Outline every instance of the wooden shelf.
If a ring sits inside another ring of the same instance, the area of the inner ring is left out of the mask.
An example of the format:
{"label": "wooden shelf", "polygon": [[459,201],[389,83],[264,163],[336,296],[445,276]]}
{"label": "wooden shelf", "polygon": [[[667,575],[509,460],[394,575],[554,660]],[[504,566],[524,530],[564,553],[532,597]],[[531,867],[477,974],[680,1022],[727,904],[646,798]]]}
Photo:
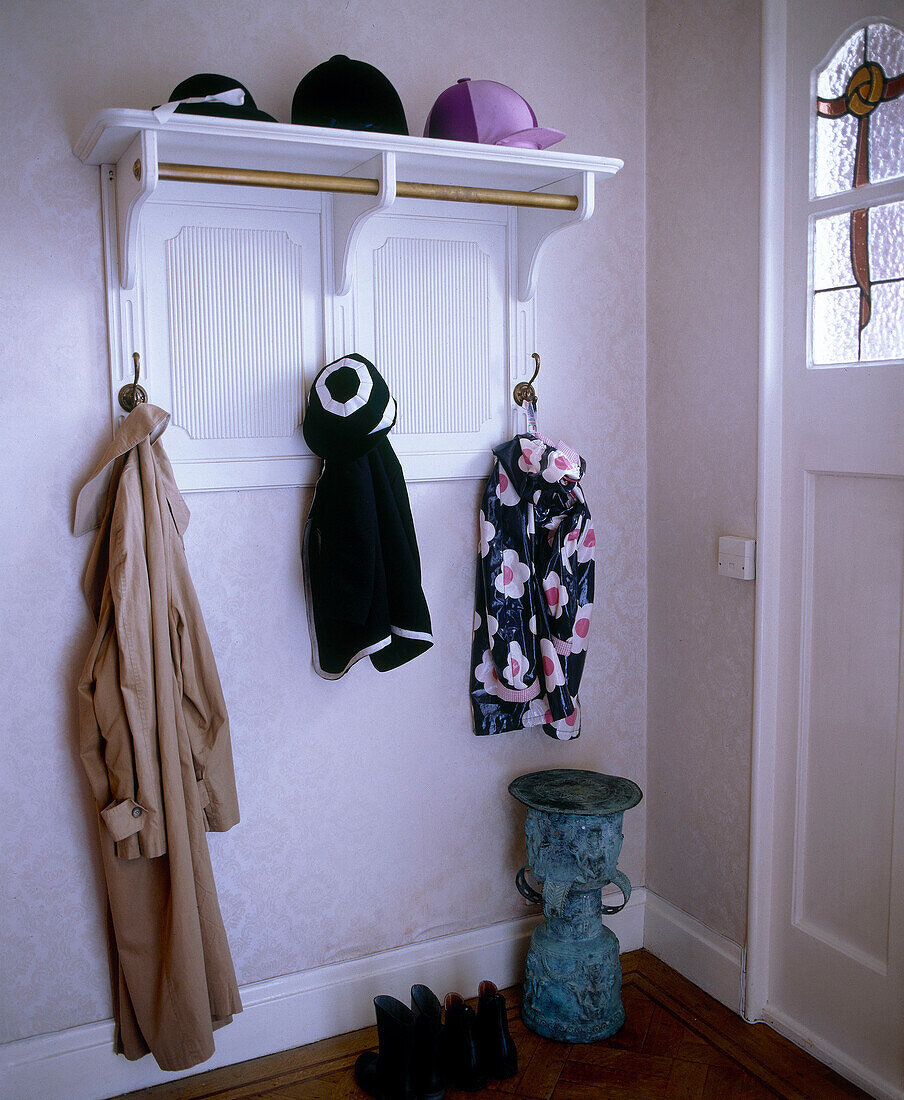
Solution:
{"label": "wooden shelf", "polygon": [[396,198],[396,180],[416,185],[555,194],[574,197],[573,209],[555,210],[519,206],[517,227],[518,249],[517,294],[523,302],[534,295],[536,288],[538,258],[545,241],[558,230],[588,219],[593,213],[595,182],[616,173],[623,165],[619,159],[543,150],[537,150],[264,122],[179,114],[161,124],[151,110],[105,109],[94,117],[75,146],[75,155],[86,164],[107,166],[116,172],[117,221],[121,285],[125,290],[134,286],[141,207],[161,183],[157,166],[193,165],[250,171],[364,178],[377,181],[376,195],[334,194],[336,293],[348,293],[356,237],[367,220],[390,209]]}
{"label": "wooden shelf", "polygon": [[160,160],[165,161],[341,175],[350,174],[358,165],[382,152],[394,152],[399,177],[421,182],[537,191],[582,170],[602,177],[612,175],[623,166],[622,160],[549,150],[520,149],[473,143],[295,125],[178,114],[161,124],[151,111],[112,108],[100,111],[91,121],[74,148],[75,155],[86,165],[116,164],[140,132],[156,133]]}

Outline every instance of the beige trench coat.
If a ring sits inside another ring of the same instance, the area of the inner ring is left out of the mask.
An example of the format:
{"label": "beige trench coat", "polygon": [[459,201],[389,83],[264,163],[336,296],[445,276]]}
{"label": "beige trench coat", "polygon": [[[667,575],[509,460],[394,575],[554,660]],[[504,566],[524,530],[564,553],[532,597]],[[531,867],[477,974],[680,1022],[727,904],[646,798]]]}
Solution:
{"label": "beige trench coat", "polygon": [[213,1029],[229,1022],[242,1007],[213,879],[205,830],[226,831],[239,820],[227,714],[211,647],[188,570],[182,538],[190,516],[159,438],[170,419],[167,412],[143,403],[128,415],[76,502],[75,534],[100,527],[88,564],[83,588],[98,627],[78,686],[81,757],[95,796],[109,905],[111,970],[117,1051],[134,1060],[151,1051],[163,1070],[186,1069],[214,1054]]}

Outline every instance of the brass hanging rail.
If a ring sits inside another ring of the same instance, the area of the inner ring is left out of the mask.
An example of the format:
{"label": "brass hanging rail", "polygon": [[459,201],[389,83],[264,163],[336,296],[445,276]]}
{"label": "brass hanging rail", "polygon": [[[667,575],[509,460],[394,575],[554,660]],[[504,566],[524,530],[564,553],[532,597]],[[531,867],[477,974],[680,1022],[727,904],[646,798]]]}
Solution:
{"label": "brass hanging rail", "polygon": [[[171,163],[159,162],[157,179],[162,180],[279,188],[306,191],[323,191],[377,196],[379,188],[378,180],[367,178]],[[578,205],[578,196],[570,195],[400,181],[396,185],[396,195],[400,197],[574,211]]]}

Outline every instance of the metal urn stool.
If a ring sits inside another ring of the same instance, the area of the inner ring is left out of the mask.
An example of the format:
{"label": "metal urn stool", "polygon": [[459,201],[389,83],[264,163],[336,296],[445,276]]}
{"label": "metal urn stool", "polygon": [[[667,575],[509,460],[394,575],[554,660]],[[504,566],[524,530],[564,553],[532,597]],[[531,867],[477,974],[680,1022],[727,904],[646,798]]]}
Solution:
{"label": "metal urn stool", "polygon": [[[592,1042],[610,1037],[622,1027],[625,1017],[621,996],[621,971],[618,939],[602,922],[602,915],[620,912],[632,892],[629,880],[616,866],[623,840],[622,821],[624,811],[638,804],[643,797],[639,786],[627,779],[584,770],[558,769],[524,775],[512,781],[508,791],[528,808],[525,827],[528,862],[516,875],[517,888],[526,899],[543,905],[545,924],[534,929],[526,962],[522,1015],[525,1025],[542,1036],[569,1042]],[[611,882],[618,886],[625,899],[619,906],[603,906],[600,889]],[[531,887],[524,876],[529,868],[542,887],[542,894]]]}

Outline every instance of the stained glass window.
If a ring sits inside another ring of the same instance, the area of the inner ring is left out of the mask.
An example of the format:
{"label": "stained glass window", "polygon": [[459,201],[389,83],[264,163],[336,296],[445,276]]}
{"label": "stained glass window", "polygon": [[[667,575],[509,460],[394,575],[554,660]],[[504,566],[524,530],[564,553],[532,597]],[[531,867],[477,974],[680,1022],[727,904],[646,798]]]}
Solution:
{"label": "stained glass window", "polygon": [[893,202],[849,213],[835,214],[814,219],[813,254],[813,363],[819,365],[904,358],[904,202]]}
{"label": "stained glass window", "polygon": [[846,41],[818,76],[816,91],[815,192],[817,196],[834,194],[864,185],[904,176],[904,33],[887,24],[872,24],[859,30]]}
{"label": "stained glass window", "polygon": [[[814,366],[904,359],[904,202],[870,203],[867,190],[862,208],[813,216],[811,267],[812,286],[811,359]],[[854,30],[816,77],[815,134],[812,161],[814,195],[818,198],[844,194],[869,185],[904,178],[904,32],[886,23],[876,23]]]}

